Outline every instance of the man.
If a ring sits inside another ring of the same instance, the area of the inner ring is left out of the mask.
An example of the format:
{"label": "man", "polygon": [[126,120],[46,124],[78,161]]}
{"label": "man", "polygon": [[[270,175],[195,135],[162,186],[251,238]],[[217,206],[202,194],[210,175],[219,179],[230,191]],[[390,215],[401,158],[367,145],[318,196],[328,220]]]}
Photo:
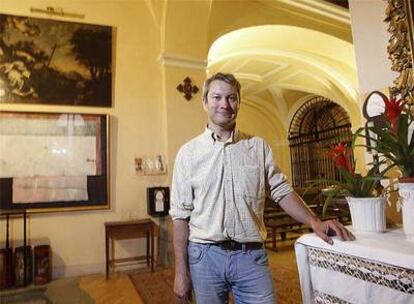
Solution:
{"label": "man", "polygon": [[265,198],[268,197],[278,203],[286,212],[297,220],[312,227],[313,231],[325,241],[332,244],[332,240],[327,234],[330,229],[342,240],[350,240],[354,237],[337,221],[320,221],[306,206],[299,196],[292,190],[285,177],[274,164],[271,150],[263,139],[245,134],[236,129],[236,119],[240,104],[240,84],[232,74],[217,73],[205,81],[203,96],[203,107],[208,116],[208,124],[204,133],[185,144],[177,154],[173,177],[171,207],[170,214],[173,220],[175,263],[175,273],[174,292],[182,303],[188,303],[193,285],[197,304],[227,303],[228,294],[231,290],[236,303],[275,303],[273,284],[268,266],[267,255],[263,245],[266,238],[266,231],[263,220]]}

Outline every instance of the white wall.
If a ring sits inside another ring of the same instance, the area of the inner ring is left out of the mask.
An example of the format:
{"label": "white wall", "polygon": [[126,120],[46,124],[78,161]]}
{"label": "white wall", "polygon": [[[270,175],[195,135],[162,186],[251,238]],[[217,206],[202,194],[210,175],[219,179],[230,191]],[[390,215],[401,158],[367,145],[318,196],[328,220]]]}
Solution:
{"label": "white wall", "polygon": [[386,1],[380,0],[350,0],[349,2],[351,15],[352,31],[354,45],[355,49],[358,75],[359,81],[359,90],[361,95],[376,90],[380,90],[386,87],[391,86],[397,74],[391,71],[391,63],[387,56],[387,42],[389,38],[387,31],[387,24],[383,21],[385,18]]}

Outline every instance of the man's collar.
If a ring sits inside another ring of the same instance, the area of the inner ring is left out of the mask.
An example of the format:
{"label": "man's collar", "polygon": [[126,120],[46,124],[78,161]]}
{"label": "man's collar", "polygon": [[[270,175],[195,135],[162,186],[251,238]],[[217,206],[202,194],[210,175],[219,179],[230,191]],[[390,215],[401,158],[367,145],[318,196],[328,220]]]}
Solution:
{"label": "man's collar", "polygon": [[[206,125],[204,134],[205,134],[206,137],[210,139],[214,142],[219,141],[219,139],[218,135],[214,133],[214,131],[209,128],[208,125]],[[229,143],[236,142],[238,138],[239,134],[239,131],[237,127],[235,126],[229,138],[225,143]]]}

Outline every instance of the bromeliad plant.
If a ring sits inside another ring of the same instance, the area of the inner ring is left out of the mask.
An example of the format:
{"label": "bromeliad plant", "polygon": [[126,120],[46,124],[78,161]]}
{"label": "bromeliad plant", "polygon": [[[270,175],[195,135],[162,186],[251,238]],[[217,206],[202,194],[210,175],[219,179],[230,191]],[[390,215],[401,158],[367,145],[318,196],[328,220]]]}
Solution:
{"label": "bromeliad plant", "polygon": [[401,171],[403,177],[414,177],[414,104],[409,104],[403,100],[394,97],[390,99],[386,98],[384,100],[385,105],[384,120],[386,121],[385,126],[372,126],[367,128],[367,132],[363,133],[363,128],[359,129],[356,134],[363,137],[368,137],[371,143],[369,147],[385,157],[389,162],[389,168],[396,167]]}
{"label": "bromeliad plant", "polygon": [[380,180],[386,172],[384,171],[380,172],[379,169],[382,163],[381,162],[374,164],[365,176],[355,172],[355,162],[351,155],[352,148],[348,147],[346,143],[342,142],[332,146],[328,154],[328,155],[334,162],[341,176],[341,181],[330,179],[319,179],[311,181],[308,188],[309,189],[326,185],[330,185],[329,187],[323,190],[323,192],[326,197],[323,207],[322,213],[324,217],[333,198],[340,196],[361,197],[375,197],[381,195],[378,185]]}

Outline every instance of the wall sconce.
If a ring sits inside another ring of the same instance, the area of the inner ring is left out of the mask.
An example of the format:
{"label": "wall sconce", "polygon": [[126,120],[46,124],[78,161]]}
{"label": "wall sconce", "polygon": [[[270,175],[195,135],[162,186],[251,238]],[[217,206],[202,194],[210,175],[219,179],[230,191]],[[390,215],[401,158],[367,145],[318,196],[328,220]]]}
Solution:
{"label": "wall sconce", "polygon": [[[368,130],[373,127],[380,128],[385,127],[386,123],[385,118],[383,114],[385,110],[385,100],[387,100],[387,96],[383,93],[379,91],[372,91],[366,98],[363,104],[362,112],[364,117],[367,121],[365,125],[366,138],[367,152],[371,152],[373,159],[373,163],[378,164],[380,160],[377,152],[375,149],[371,149],[375,142],[373,140],[376,136],[373,131]],[[382,185],[379,179],[376,183],[376,189],[380,194],[384,187]],[[376,175],[380,177],[380,170],[379,167],[376,171]]]}
{"label": "wall sconce", "polygon": [[[386,121],[383,114],[385,110],[385,100],[388,98],[385,94],[379,91],[373,91],[367,96],[363,104],[362,111],[364,118],[367,120],[366,127],[374,126],[380,128],[385,127]],[[367,138],[367,145],[371,144],[368,136]]]}
{"label": "wall sconce", "polygon": [[196,85],[192,85],[192,82],[190,78],[188,77],[187,77],[182,81],[184,82],[180,84],[176,87],[179,92],[184,94],[184,98],[188,101],[190,101],[193,96],[193,94],[196,94],[199,90],[199,89]]}

